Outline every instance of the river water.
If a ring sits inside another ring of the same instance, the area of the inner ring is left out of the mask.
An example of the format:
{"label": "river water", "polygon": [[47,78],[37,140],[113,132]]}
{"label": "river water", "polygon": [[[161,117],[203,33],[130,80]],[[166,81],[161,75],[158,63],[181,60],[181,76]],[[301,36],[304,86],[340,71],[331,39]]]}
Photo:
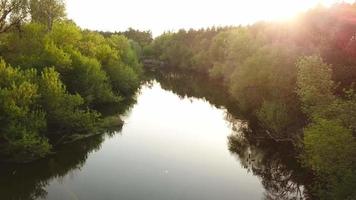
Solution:
{"label": "river water", "polygon": [[[40,161],[26,165],[15,165],[7,166],[0,164],[0,199],[47,199],[54,200],[71,199],[92,200],[96,199],[115,200],[220,200],[284,198],[289,199],[296,197],[303,199],[304,193],[303,179],[299,175],[294,159],[281,147],[277,147],[269,141],[259,141],[246,138],[241,132],[246,129],[246,123],[233,115],[228,106],[220,102],[229,101],[225,97],[220,95],[221,101],[217,100],[216,94],[205,97],[201,88],[196,88],[194,84],[173,85],[168,78],[163,81],[153,80],[147,83],[143,84],[137,95],[137,102],[122,116],[125,123],[121,130],[61,147],[56,155]],[[198,95],[188,95],[199,89]],[[216,89],[205,88],[203,83],[204,91],[211,91]]]}

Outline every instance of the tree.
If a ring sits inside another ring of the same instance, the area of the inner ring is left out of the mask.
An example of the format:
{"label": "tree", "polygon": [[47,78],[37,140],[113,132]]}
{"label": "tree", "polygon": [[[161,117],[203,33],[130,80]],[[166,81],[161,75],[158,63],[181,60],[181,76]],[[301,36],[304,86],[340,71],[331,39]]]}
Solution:
{"label": "tree", "polygon": [[349,98],[341,98],[334,95],[335,89],[335,84],[331,79],[331,66],[323,62],[321,58],[317,56],[312,56],[308,57],[303,57],[297,62],[298,70],[298,77],[297,81],[298,87],[297,92],[303,105],[304,112],[309,116],[311,123],[304,130],[304,137],[303,141],[304,147],[304,162],[316,172],[321,186],[316,191],[322,199],[351,199],[355,194],[353,189],[356,185],[356,164],[356,141],[353,132],[355,128],[356,99],[352,90],[347,92]]}
{"label": "tree", "polygon": [[46,25],[49,31],[50,30],[51,30],[54,22],[61,19],[64,19],[66,15],[65,12],[65,5],[63,1],[64,0],[31,0],[30,5],[30,12],[32,19],[32,21],[41,23]]}
{"label": "tree", "polygon": [[19,27],[22,22],[24,21],[28,14],[28,1],[26,0],[1,0],[0,3],[0,33],[3,33],[8,31],[13,27]]}
{"label": "tree", "polygon": [[335,120],[331,120],[319,119],[307,127],[304,132],[305,161],[318,175],[319,180],[323,186],[316,191],[321,198],[322,199],[352,199],[356,194],[354,190],[356,186],[356,141],[352,134],[351,130],[346,128],[339,122]]}
{"label": "tree", "polygon": [[22,71],[7,65],[2,59],[0,62],[0,124],[0,139],[5,140],[5,146],[2,146],[2,151],[0,153],[11,159],[19,160],[23,162],[45,156],[50,152],[51,146],[46,138],[41,133],[46,129],[45,114],[36,104],[40,95],[38,90],[38,86],[35,82],[36,76],[36,70],[30,70]]}
{"label": "tree", "polygon": [[136,30],[132,28],[129,28],[127,31],[123,32],[123,36],[124,35],[128,38],[133,40],[139,43],[141,47],[144,47],[148,45],[152,42],[152,35],[151,31],[142,31]]}
{"label": "tree", "polygon": [[308,57],[304,57],[300,58],[296,65],[298,69],[297,86],[297,92],[302,102],[304,107],[304,111],[310,114],[318,112],[314,109],[323,110],[327,106],[331,104],[335,97],[333,93],[334,87],[334,83],[331,78],[332,75],[331,66],[323,62],[323,60],[318,56],[312,56]]}
{"label": "tree", "polygon": [[79,108],[84,104],[84,100],[79,94],[73,95],[68,93],[65,86],[59,78],[60,74],[53,69],[55,68],[45,68],[41,73],[38,84],[39,86],[39,91],[41,95],[39,100],[39,104],[40,104],[47,115],[46,119],[47,119],[48,128],[50,128],[52,133],[69,134],[67,133],[73,134],[71,132],[84,134],[95,131],[95,127],[99,116],[95,111],[91,111]]}
{"label": "tree", "polygon": [[[51,151],[53,143],[59,143],[64,140],[53,138],[82,138],[78,134],[84,135],[96,133],[103,128],[101,115],[92,108],[100,104],[113,103],[117,106],[121,106],[121,99],[130,97],[139,86],[141,67],[135,50],[132,45],[138,45],[122,35],[114,35],[110,37],[104,37],[98,33],[90,31],[83,31],[73,22],[65,20],[64,3],[60,0],[32,0],[28,2],[24,0],[0,0],[0,32],[9,31],[0,37],[0,56],[6,61],[0,60],[0,159],[4,157],[18,161],[29,161],[46,156]],[[32,21],[21,26],[20,31],[11,30],[11,27],[19,24],[26,19],[29,8]]]}

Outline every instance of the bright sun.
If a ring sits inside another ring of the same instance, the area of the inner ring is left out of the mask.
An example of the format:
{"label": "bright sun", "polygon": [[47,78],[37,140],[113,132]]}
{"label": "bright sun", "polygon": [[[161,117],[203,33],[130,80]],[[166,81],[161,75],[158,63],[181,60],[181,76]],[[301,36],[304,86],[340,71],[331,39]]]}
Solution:
{"label": "bright sun", "polygon": [[282,0],[272,0],[268,1],[257,1],[255,2],[261,5],[257,7],[258,11],[254,14],[258,14],[254,17],[257,18],[265,20],[285,20],[290,18],[301,12],[305,11],[319,4],[327,7],[339,1],[334,0]]}
{"label": "bright sun", "polygon": [[327,6],[340,1],[336,0],[150,0],[152,1],[142,0],[67,0],[68,15],[82,27],[92,29],[116,31],[119,30],[124,30],[130,27],[142,30],[152,30],[154,35],[156,36],[167,30],[177,30],[181,28],[189,29],[190,28],[199,28],[213,26],[220,26],[246,24],[250,24],[262,20],[285,20],[290,18],[301,12],[320,4]]}

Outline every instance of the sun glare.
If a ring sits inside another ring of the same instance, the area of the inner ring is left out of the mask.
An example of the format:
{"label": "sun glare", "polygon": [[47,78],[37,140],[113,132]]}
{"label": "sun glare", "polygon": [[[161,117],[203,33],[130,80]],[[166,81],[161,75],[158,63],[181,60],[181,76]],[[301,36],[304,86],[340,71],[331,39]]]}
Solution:
{"label": "sun glare", "polygon": [[256,13],[257,15],[259,19],[255,19],[258,20],[288,20],[293,17],[300,13],[312,8],[318,5],[322,5],[323,6],[328,7],[337,2],[338,1],[332,0],[326,0],[322,1],[318,0],[302,0],[294,1],[278,0],[275,0],[271,1],[267,1],[259,2],[260,6]]}
{"label": "sun glare", "polygon": [[[299,13],[307,10],[319,4],[324,6],[328,6],[340,1],[334,0],[271,0],[267,1],[263,0],[250,0],[246,1],[240,0],[208,0],[204,1],[180,0],[154,0],[150,1],[138,0],[132,0],[128,1],[120,0],[67,0],[67,4],[68,16],[74,20],[77,24],[83,28],[104,30],[107,31],[121,31],[131,27],[142,30],[152,30],[153,34],[156,36],[167,30],[171,30],[175,31],[181,28],[189,29],[190,28],[199,28],[213,26],[225,26],[250,24],[262,20],[287,20]],[[128,9],[120,9],[124,7]],[[135,14],[132,13],[134,9]]]}

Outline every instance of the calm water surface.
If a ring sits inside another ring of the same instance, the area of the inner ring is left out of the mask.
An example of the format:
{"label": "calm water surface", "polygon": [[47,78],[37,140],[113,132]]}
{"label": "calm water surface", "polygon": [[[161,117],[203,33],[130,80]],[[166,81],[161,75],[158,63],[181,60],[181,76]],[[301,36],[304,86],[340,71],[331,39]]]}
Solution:
{"label": "calm water surface", "polygon": [[[235,153],[230,148],[234,145],[229,142],[229,136],[238,132],[235,127],[241,125],[240,121],[235,119],[233,124],[225,107],[218,108],[203,98],[183,97],[161,87],[160,83],[153,81],[152,83],[143,85],[137,97],[137,103],[123,116],[125,123],[121,131],[92,138],[62,147],[56,156],[32,164],[26,165],[1,166],[0,199],[48,199],[52,200],[73,199],[89,200],[94,199],[117,200],[210,200],[263,199],[272,192],[268,185],[263,174],[259,175],[259,170],[268,171],[271,167],[264,164],[264,156],[259,148],[248,147]],[[256,166],[249,164],[244,157],[247,153],[255,158],[252,162],[257,162]],[[295,191],[286,191],[287,195],[295,196]],[[284,179],[289,175],[278,171]],[[297,190],[301,190],[302,186],[296,185]]]}

